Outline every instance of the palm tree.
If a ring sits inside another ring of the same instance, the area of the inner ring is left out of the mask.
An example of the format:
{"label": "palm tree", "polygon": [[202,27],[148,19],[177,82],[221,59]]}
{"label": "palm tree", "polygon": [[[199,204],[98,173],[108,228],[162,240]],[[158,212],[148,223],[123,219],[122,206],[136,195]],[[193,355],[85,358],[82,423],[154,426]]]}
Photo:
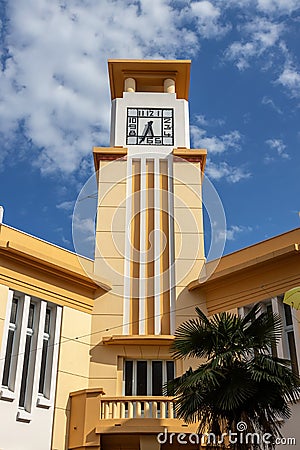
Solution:
{"label": "palm tree", "polygon": [[[182,418],[186,423],[199,422],[198,434],[202,435],[208,431],[214,433],[218,440],[222,441],[222,433],[227,433],[227,446],[229,431],[238,435],[231,435],[229,448],[240,449],[270,449],[275,448],[275,438],[281,436],[280,427],[283,419],[287,419],[291,416],[290,403],[295,403],[299,397],[300,378],[291,369],[290,361],[279,358],[272,352],[281,336],[282,324],[278,315],[262,310],[262,305],[256,304],[244,318],[225,312],[208,318],[200,309],[196,308],[197,316],[180,325],[175,334],[175,339],[172,347],[173,357],[177,359],[200,358],[199,366],[195,369],[191,368],[184,374],[168,384],[168,392],[172,391],[175,397],[175,405],[177,417]],[[245,433],[257,433],[251,437]]]}

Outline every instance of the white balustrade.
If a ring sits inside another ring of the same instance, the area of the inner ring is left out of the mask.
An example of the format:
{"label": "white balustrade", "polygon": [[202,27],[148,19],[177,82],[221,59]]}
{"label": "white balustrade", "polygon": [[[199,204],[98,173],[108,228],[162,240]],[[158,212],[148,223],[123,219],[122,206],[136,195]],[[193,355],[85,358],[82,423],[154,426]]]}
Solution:
{"label": "white balustrade", "polygon": [[100,418],[103,419],[147,419],[145,418],[154,419],[175,419],[175,411],[174,402],[172,397],[128,397],[102,397],[100,403]]}

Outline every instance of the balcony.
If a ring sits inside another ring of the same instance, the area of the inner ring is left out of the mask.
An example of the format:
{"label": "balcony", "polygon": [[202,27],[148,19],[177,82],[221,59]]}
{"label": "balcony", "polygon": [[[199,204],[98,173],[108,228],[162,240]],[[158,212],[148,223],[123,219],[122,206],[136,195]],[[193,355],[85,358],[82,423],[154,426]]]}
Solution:
{"label": "balcony", "polygon": [[125,439],[129,436],[137,435],[155,435],[162,432],[167,428],[169,433],[195,433],[197,429],[197,424],[188,425],[181,420],[176,418],[174,402],[172,397],[160,396],[161,397],[146,396],[106,397],[102,389],[89,389],[70,393],[71,406],[70,415],[69,450],[73,449],[80,450],[88,448],[91,450],[98,450],[102,441],[102,437],[115,436],[115,439]]}
{"label": "balcony", "polygon": [[175,411],[173,397],[164,397],[166,396],[156,397],[151,396],[145,397],[125,397],[103,397],[100,402],[100,420],[119,419],[175,419]]}

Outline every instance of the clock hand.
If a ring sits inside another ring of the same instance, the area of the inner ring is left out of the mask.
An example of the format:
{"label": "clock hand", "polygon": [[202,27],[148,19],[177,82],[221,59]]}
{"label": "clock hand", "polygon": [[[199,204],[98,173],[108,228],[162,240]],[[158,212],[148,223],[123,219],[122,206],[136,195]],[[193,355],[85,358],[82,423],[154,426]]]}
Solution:
{"label": "clock hand", "polygon": [[152,137],[154,136],[153,128],[152,127],[153,121],[148,121],[146,126],[145,124],[145,126],[144,131],[141,138],[140,143],[142,143],[145,139],[147,135],[151,135],[149,136]]}

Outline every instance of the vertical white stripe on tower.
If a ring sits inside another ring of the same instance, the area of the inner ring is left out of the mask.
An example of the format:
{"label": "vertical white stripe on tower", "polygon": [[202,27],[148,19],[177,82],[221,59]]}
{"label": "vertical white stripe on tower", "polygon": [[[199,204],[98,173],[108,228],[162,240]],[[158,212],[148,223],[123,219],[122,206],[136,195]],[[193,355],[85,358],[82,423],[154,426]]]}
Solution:
{"label": "vertical white stripe on tower", "polygon": [[169,211],[168,209],[169,219],[169,268],[170,298],[170,333],[172,336],[175,332],[175,250],[174,217],[174,197],[173,174],[173,155],[169,155],[168,160],[168,203]]}
{"label": "vertical white stripe on tower", "polygon": [[155,231],[154,246],[154,259],[155,263],[154,270],[154,329],[155,336],[161,334],[161,322],[160,299],[160,292],[161,288],[160,281],[161,283],[160,277],[161,273],[160,260],[161,247],[160,238],[161,231],[160,214],[160,161],[159,157],[155,157],[154,162],[154,227]]}
{"label": "vertical white stripe on tower", "polygon": [[146,317],[145,313],[146,309],[145,301],[146,303],[146,264],[147,260],[146,255],[146,238],[148,239],[148,236],[146,237],[146,208],[147,204],[146,179],[146,158],[142,156],[141,161],[141,182],[140,205],[140,261],[139,284],[139,334],[145,334]]}
{"label": "vertical white stripe on tower", "polygon": [[128,156],[127,165],[127,175],[126,198],[126,215],[125,238],[125,247],[124,270],[124,289],[123,312],[123,334],[125,335],[129,334],[130,326],[130,282],[131,284],[130,276],[131,244],[131,227],[132,205],[132,158]]}

